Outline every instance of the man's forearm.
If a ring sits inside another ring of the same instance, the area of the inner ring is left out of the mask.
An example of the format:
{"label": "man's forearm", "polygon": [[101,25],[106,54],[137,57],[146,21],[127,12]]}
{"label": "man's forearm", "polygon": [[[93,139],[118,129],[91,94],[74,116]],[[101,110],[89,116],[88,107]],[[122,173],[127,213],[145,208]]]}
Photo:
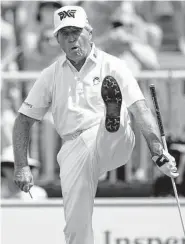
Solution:
{"label": "man's forearm", "polygon": [[161,155],[162,153],[162,148],[163,150],[162,144],[160,139],[160,135],[158,127],[154,116],[153,115],[151,111],[146,105],[144,101],[138,101],[137,104],[132,105],[130,109],[134,116],[136,122],[144,137],[145,138],[149,148],[152,155],[152,156],[157,155]]}
{"label": "man's forearm", "polygon": [[163,149],[158,128],[154,117],[150,109],[148,109],[143,116],[143,119],[138,123],[141,131],[144,137],[145,138],[149,148],[152,155],[152,156],[157,155],[161,155],[162,153],[162,149]]}
{"label": "man's forearm", "polygon": [[19,166],[23,167],[28,165],[27,158],[27,152],[29,140],[30,130],[35,121],[35,120],[24,115],[20,114],[19,114],[15,121],[13,132],[13,144],[14,156],[15,166],[19,167]]}

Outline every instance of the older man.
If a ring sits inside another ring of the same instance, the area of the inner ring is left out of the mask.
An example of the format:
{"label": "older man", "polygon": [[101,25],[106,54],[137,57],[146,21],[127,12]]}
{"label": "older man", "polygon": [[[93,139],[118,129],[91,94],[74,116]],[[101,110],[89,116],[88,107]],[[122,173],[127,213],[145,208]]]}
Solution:
{"label": "older man", "polygon": [[30,129],[34,122],[41,120],[50,106],[51,108],[55,126],[58,133],[65,142],[57,156],[60,167],[60,174],[66,224],[64,231],[67,244],[93,244],[92,222],[93,204],[99,178],[101,174],[127,163],[131,155],[135,143],[134,134],[131,128],[128,110],[132,113],[146,139],[153,158],[163,173],[171,177],[177,177],[178,175],[174,160],[168,153],[163,150],[155,121],[148,107],[136,81],[123,61],[96,48],[92,41],[92,29],[83,8],[76,6],[66,6],[57,10],[54,15],[54,33],[62,50],[66,53],[66,58],[62,57],[50,66],[43,70],[20,109],[15,123],[13,137],[15,161],[15,182],[23,191],[28,192],[33,184],[32,177],[27,161],[27,151]]}

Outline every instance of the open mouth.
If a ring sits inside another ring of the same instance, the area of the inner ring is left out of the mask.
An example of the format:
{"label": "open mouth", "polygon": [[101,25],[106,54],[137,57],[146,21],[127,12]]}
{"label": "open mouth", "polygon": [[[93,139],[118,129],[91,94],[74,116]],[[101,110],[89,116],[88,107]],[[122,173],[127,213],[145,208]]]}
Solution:
{"label": "open mouth", "polygon": [[71,50],[77,50],[78,49],[77,45],[76,47],[72,47]]}

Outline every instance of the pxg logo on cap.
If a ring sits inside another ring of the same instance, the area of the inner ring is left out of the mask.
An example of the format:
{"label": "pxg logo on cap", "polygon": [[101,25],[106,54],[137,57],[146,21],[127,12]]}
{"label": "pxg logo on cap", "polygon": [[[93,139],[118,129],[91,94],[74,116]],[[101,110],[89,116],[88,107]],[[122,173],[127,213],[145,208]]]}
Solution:
{"label": "pxg logo on cap", "polygon": [[61,22],[64,18],[69,17],[75,18],[75,16],[76,10],[70,10],[66,11],[63,11],[58,13],[58,14],[60,17]]}

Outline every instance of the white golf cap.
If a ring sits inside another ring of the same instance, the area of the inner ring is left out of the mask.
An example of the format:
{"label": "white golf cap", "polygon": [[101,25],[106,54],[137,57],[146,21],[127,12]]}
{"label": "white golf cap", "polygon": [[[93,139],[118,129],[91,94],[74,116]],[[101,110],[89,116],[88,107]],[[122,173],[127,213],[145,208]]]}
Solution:
{"label": "white golf cap", "polygon": [[65,6],[55,11],[54,16],[54,35],[56,35],[58,31],[59,30],[65,27],[70,26],[76,26],[74,27],[84,28],[86,24],[88,21],[87,16],[83,8],[79,6]]}

